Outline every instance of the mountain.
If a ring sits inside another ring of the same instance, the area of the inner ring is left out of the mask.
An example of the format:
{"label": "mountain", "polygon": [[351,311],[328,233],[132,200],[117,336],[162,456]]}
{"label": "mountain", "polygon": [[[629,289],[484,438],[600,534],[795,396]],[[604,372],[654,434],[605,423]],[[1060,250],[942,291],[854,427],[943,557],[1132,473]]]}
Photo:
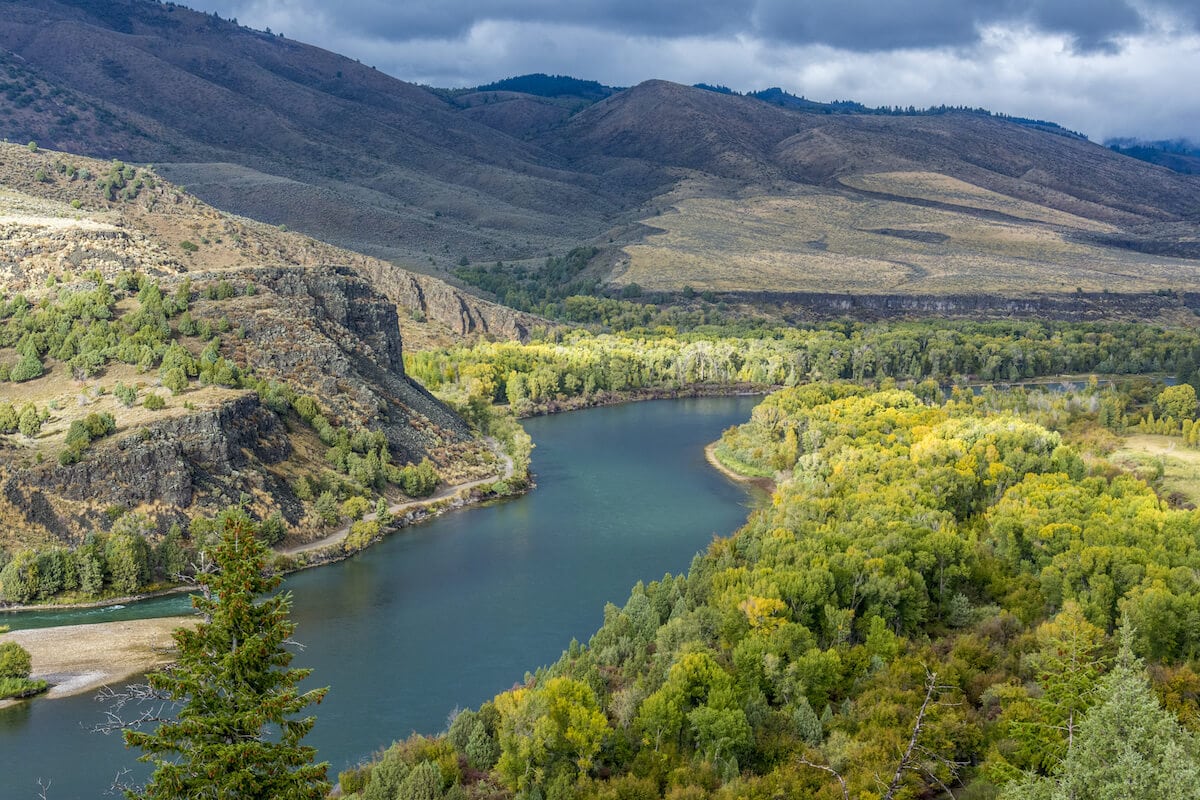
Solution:
{"label": "mountain", "polygon": [[[460,418],[405,375],[402,327],[411,338],[443,341],[461,334],[461,327],[490,321],[505,336],[517,337],[523,317],[465,296],[429,276],[405,274],[388,264],[213,209],[149,169],[6,143],[0,149],[0,357],[0,477],[0,545],[78,544],[89,531],[108,529],[117,513],[142,512],[161,533],[169,525],[240,503],[263,519],[277,511],[297,541],[319,533],[302,481],[345,495],[360,484],[395,494],[382,480],[385,457],[398,468],[430,457],[447,483],[495,474],[496,458]],[[374,477],[353,468],[375,458]],[[327,455],[344,438],[345,452],[334,462]]]}
{"label": "mountain", "polygon": [[592,228],[580,222],[616,209],[593,184],[562,173],[560,159],[468,119],[461,111],[425,89],[397,81],[350,59],[172,5],[140,0],[61,2],[0,2],[4,18],[0,47],[10,51],[3,65],[11,93],[21,92],[4,124],[11,140],[35,139],[45,146],[159,165],[164,173],[224,209],[300,229],[370,254],[404,258],[416,266],[457,261],[462,253],[498,258],[559,248],[594,234]]}
{"label": "mountain", "polygon": [[582,244],[598,248],[587,273],[611,289],[633,284],[671,299],[690,289],[714,291],[732,303],[810,302],[847,294],[881,296],[1140,294],[1200,290],[1200,179],[1155,167],[1079,138],[1050,123],[954,109],[900,115],[841,104],[814,104],[778,90],[746,96],[652,80],[624,90],[561,76],[523,76],[468,90],[436,90],[405,83],[341,56],[173,5],[139,0],[0,0],[0,74],[6,75],[1,119],[8,138],[156,165],[157,170],[219,208],[293,229],[413,269],[445,275],[457,264],[506,263],[526,272]]}
{"label": "mountain", "polygon": [[1144,141],[1135,139],[1119,138],[1106,141],[1105,145],[1119,153],[1170,169],[1179,173],[1191,175],[1200,175],[1200,146],[1186,140],[1172,140]]}

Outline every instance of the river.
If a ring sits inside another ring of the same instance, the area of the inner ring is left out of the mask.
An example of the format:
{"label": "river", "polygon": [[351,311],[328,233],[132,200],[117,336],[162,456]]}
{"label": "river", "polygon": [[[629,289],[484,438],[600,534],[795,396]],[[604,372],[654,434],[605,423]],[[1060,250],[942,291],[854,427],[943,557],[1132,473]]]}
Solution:
{"label": "river", "polygon": [[[473,707],[522,680],[525,671],[555,661],[573,637],[583,642],[602,624],[604,602],[624,603],[633,584],[686,570],[692,557],[716,535],[728,535],[744,522],[749,501],[745,489],[722,476],[704,460],[703,447],[729,426],[745,421],[759,397],[651,401],[574,412],[524,421],[536,445],[532,463],[539,487],[523,497],[448,514],[400,532],[345,562],[288,576],[283,587],[293,593],[297,640],[306,645],[293,664],[314,669],[310,684],[332,686],[326,701],[314,710],[319,720],[307,740],[330,765],[330,777],[410,732],[437,733],[454,707]],[[88,695],[56,700],[37,700],[0,711],[0,795],[6,800],[36,798],[38,777],[51,782],[48,800],[102,797],[119,768],[139,766],[117,737],[89,733],[104,709]],[[176,614],[189,606],[180,595],[133,604],[122,609],[39,612],[4,619],[15,628]]]}

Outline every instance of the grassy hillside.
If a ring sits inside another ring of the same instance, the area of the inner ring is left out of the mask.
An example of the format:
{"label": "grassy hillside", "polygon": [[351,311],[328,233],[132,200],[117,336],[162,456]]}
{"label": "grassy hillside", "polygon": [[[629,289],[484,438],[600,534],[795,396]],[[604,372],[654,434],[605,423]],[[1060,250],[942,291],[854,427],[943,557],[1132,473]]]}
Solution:
{"label": "grassy hillside", "polygon": [[[882,173],[843,179],[844,187],[869,189],[869,196],[840,188],[813,188],[783,196],[761,195],[736,198],[679,197],[666,212],[642,220],[657,230],[641,243],[624,247],[626,258],[612,276],[618,283],[635,283],[648,290],[680,291],[686,284],[697,290],[738,291],[856,292],[882,294],[995,294],[1020,297],[1038,293],[1111,292],[1135,294],[1167,289],[1195,291],[1200,285],[1197,261],[1124,251],[1095,244],[1090,234],[1115,232],[1115,226],[996,193],[934,173]],[[936,205],[907,202],[909,198],[937,198]],[[879,197],[885,189],[896,199]]]}
{"label": "grassy hillside", "polygon": [[[328,490],[335,499],[397,497],[404,489],[400,468],[431,457],[443,481],[456,482],[492,473],[496,458],[451,412],[404,376],[400,318],[418,340],[450,342],[463,333],[422,315],[433,308],[434,294],[452,289],[422,276],[412,284],[424,304],[401,308],[355,272],[356,267],[401,291],[403,278],[394,267],[295,234],[215,211],[149,169],[30,147],[0,145],[0,380],[0,452],[0,516],[4,521],[1,545],[10,551],[22,544],[78,545],[89,532],[107,530],[121,515],[142,515],[151,538],[190,518],[239,503],[263,520],[276,513],[296,540],[316,536],[326,524],[314,508],[315,495]],[[461,301],[450,304],[462,324],[476,311]]]}
{"label": "grassy hillside", "polygon": [[[417,269],[445,275],[461,263],[535,265],[583,245],[599,248],[591,274],[617,292],[625,285],[729,287],[777,294],[798,286],[835,292],[956,293],[966,284],[1006,294],[1071,293],[1078,288],[1120,293],[1184,287],[1196,256],[1200,182],[1041,126],[963,110],[921,115],[845,113],[651,81],[622,91],[569,79],[533,75],[461,92],[423,89],[325,51],[175,6],[140,0],[101,2],[34,1],[1,3],[0,44],[14,55],[0,65],[6,86],[0,111],[10,137],[146,163],[217,206]],[[750,222],[741,232],[726,229],[742,216]]]}

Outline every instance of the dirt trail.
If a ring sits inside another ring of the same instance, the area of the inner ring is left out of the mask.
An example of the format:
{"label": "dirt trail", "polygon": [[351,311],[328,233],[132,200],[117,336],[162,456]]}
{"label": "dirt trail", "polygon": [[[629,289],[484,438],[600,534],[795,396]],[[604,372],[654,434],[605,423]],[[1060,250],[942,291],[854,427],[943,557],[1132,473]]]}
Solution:
{"label": "dirt trail", "polygon": [[[504,462],[504,469],[501,475],[444,487],[429,497],[397,503],[388,507],[388,513],[394,517],[413,509],[429,505],[448,498],[462,492],[510,478],[513,474],[514,466],[511,458],[500,449],[495,439],[487,438],[488,443]],[[292,556],[341,544],[349,534],[351,525],[347,524],[326,536],[311,542],[277,550],[281,554]],[[370,512],[362,518],[367,521],[374,521],[378,516],[376,512]]]}

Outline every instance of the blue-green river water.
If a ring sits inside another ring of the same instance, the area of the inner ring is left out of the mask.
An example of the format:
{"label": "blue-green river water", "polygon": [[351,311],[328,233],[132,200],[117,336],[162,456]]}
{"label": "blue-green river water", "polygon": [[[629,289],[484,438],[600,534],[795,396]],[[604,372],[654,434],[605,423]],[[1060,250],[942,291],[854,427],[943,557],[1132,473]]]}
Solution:
{"label": "blue-green river water", "polygon": [[[758,397],[737,397],[642,402],[527,420],[525,425],[536,444],[533,461],[538,488],[517,499],[451,513],[403,531],[345,562],[289,576],[284,586],[293,593],[297,640],[306,645],[293,664],[314,669],[311,684],[332,686],[326,701],[314,710],[319,720],[307,739],[330,764],[330,776],[411,732],[439,733],[454,707],[472,707],[521,681],[525,671],[555,661],[573,637],[584,642],[601,625],[604,602],[623,604],[633,583],[683,571],[714,535],[728,535],[744,522],[750,501],[745,491],[707,465],[702,449],[728,426],[745,421]],[[117,735],[103,736],[87,730],[101,719],[103,708],[89,695],[57,700],[37,700],[0,711],[0,799],[19,800],[36,797],[38,777],[50,782],[49,800],[102,797],[119,768],[138,766]],[[178,614],[190,607],[184,595],[108,609],[15,615],[0,619],[15,628]]]}

